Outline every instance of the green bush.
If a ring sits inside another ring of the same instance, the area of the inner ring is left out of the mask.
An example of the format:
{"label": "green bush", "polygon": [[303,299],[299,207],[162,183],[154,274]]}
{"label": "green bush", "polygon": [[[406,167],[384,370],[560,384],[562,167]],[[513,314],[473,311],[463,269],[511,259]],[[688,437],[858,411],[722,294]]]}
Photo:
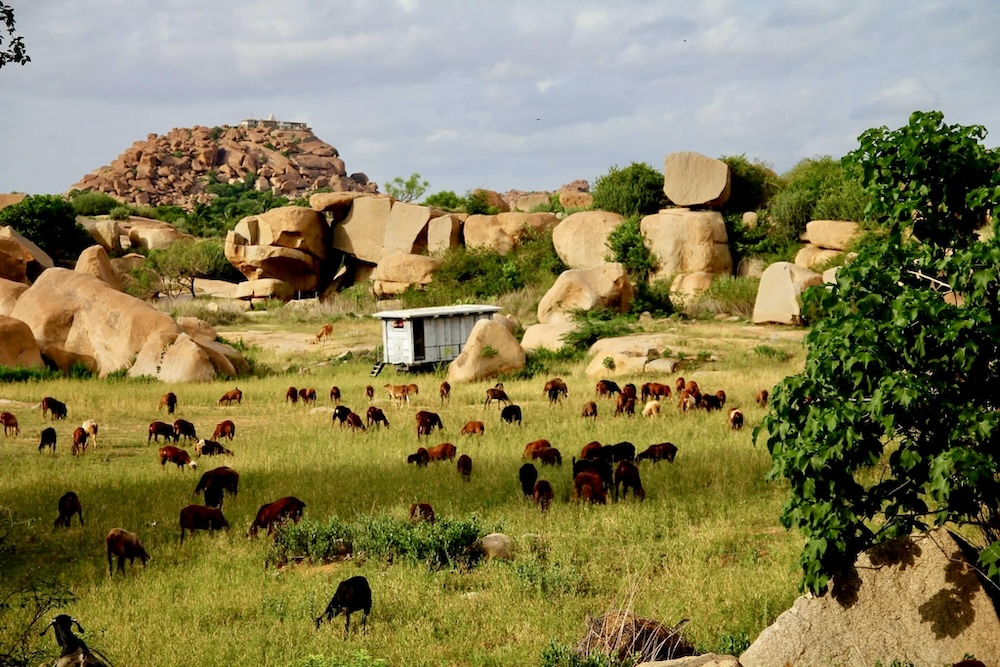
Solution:
{"label": "green bush", "polygon": [[583,657],[570,647],[553,640],[547,648],[543,650],[541,657],[541,667],[633,667],[638,663],[638,659],[630,659],[620,660],[604,654],[596,653]]}
{"label": "green bush", "polygon": [[464,204],[465,212],[471,215],[481,214],[484,215],[494,215],[500,212],[496,207],[490,206],[486,193],[482,190],[474,190],[466,193],[464,200]]}
{"label": "green bush", "polygon": [[755,278],[724,276],[713,281],[709,288],[692,299],[684,308],[685,313],[692,318],[707,319],[720,315],[733,315],[741,318],[748,319],[752,317],[760,281]]}
{"label": "green bush", "polygon": [[641,220],[638,215],[633,215],[622,222],[608,235],[607,244],[610,252],[606,257],[607,261],[618,262],[624,265],[632,279],[638,282],[644,282],[648,277],[658,266],[658,258],[646,245],[644,236],[640,228]]}
{"label": "green bush", "polygon": [[782,187],[783,183],[776,173],[765,164],[756,160],[748,160],[744,154],[736,156],[727,156],[719,158],[730,167],[731,180],[730,197],[723,208],[724,212],[741,213],[765,208]]}
{"label": "green bush", "polygon": [[668,203],[663,191],[664,177],[662,173],[645,163],[633,163],[629,166],[620,170],[617,166],[612,166],[606,174],[597,178],[592,189],[594,209],[616,212],[625,217],[649,215],[657,212]]}
{"label": "green bush", "polygon": [[132,212],[128,206],[119,205],[109,211],[108,216],[109,214],[110,219],[117,221],[128,221]]}
{"label": "green bush", "polygon": [[442,191],[429,196],[424,200],[423,205],[453,212],[464,209],[466,202],[453,191]]}
{"label": "green bush", "polygon": [[77,216],[93,216],[108,215],[113,209],[122,205],[119,201],[107,194],[102,192],[73,190],[69,195],[71,204]]}
{"label": "green bush", "polygon": [[374,658],[369,655],[365,650],[361,649],[346,658],[340,658],[332,656],[312,655],[297,660],[288,667],[388,667],[388,662],[384,659]]}
{"label": "green bush", "polygon": [[9,367],[0,365],[0,384],[5,383],[37,381],[50,380],[58,378],[62,375],[57,369],[47,368],[39,368]]}
{"label": "green bush", "polygon": [[55,260],[75,260],[83,250],[91,244],[90,236],[83,227],[76,223],[76,215],[72,205],[61,196],[53,195],[34,195],[27,197],[19,203],[0,209],[0,227],[8,225],[34,243]]}
{"label": "green bush", "polygon": [[675,312],[671,299],[670,288],[670,281],[664,279],[649,283],[644,281],[637,283],[635,295],[629,313],[636,316],[648,311],[654,318],[667,318]]}
{"label": "green bush", "polygon": [[600,308],[588,311],[580,310],[573,311],[573,320],[577,325],[576,330],[565,335],[563,339],[565,345],[578,350],[587,351],[598,339],[628,335],[633,331],[629,317],[611,311],[607,309]]}

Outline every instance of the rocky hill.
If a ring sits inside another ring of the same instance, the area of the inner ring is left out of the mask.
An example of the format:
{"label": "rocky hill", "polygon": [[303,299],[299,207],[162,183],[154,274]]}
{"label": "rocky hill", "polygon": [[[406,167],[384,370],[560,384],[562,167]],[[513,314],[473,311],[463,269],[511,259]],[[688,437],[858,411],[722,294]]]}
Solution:
{"label": "rocky hill", "polygon": [[145,141],[137,141],[109,165],[101,167],[83,177],[72,189],[105,192],[126,203],[143,206],[178,205],[187,208],[208,198],[204,188],[214,182],[230,183],[241,182],[250,174],[258,191],[272,191],[276,194],[292,198],[304,196],[320,188],[344,191],[377,192],[377,184],[369,182],[364,173],[348,174],[336,148],[317,138],[305,124],[250,120],[241,122],[239,126],[176,128],[165,135],[150,134]]}

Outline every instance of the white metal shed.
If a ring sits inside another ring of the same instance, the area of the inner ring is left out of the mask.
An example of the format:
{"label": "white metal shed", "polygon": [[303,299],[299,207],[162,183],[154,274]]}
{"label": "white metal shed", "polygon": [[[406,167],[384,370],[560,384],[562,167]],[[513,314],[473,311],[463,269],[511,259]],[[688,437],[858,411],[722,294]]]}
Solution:
{"label": "white metal shed", "polygon": [[387,363],[406,367],[426,365],[454,360],[461,352],[476,321],[492,318],[492,314],[501,310],[499,306],[483,305],[459,305],[443,307],[431,307],[377,312],[373,316],[382,319],[383,359],[372,369],[372,376],[377,375]]}

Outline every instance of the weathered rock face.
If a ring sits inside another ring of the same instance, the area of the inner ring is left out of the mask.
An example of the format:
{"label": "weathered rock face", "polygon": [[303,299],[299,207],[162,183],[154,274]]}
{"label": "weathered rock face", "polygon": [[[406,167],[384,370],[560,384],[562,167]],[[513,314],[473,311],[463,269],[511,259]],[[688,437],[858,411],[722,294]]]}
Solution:
{"label": "weathered rock face", "polygon": [[821,275],[787,262],[778,262],[767,267],[762,275],[754,308],[753,320],[755,324],[772,323],[798,325],[802,323],[801,312],[801,294],[806,288],[823,283]]}
{"label": "weathered rock face", "polygon": [[298,207],[283,207],[270,210],[263,214],[242,219],[227,235],[225,249],[227,259],[249,279],[274,278],[290,284],[295,290],[309,291],[317,288],[322,265],[327,256],[328,228],[323,215],[310,208]]}
{"label": "weathered rock face", "polygon": [[333,247],[358,259],[374,265],[381,259],[387,224],[392,206],[392,199],[388,197],[365,197],[354,200],[349,213],[343,223],[333,226]]}
{"label": "weathered rock face", "polygon": [[593,206],[593,196],[589,192],[571,191],[563,191],[559,193],[559,201],[561,206],[567,210],[578,208],[585,209]]}
{"label": "weathered rock face", "polygon": [[532,325],[525,329],[520,346],[527,351],[531,351],[543,348],[554,351],[561,349],[565,343],[565,336],[577,329],[577,325],[573,323],[561,323],[539,324]]}
{"label": "weathered rock face", "polygon": [[22,293],[28,289],[28,285],[21,282],[16,282],[8,279],[0,278],[0,315],[8,316],[12,311],[17,300]]}
{"label": "weathered rock face", "polygon": [[686,151],[668,154],[665,159],[664,170],[664,192],[669,200],[677,206],[712,207],[720,207],[728,201],[730,190],[730,169],[726,163],[695,152]]}
{"label": "weathered rock face", "polygon": [[35,279],[43,271],[54,266],[53,260],[35,244],[9,226],[0,227],[0,277],[19,282],[24,282]]}
{"label": "weathered rock face", "polygon": [[247,300],[260,299],[278,299],[284,301],[289,301],[294,297],[295,289],[291,284],[274,278],[262,278],[238,283],[234,293],[234,298]]}
{"label": "weathered rock face", "polygon": [[349,191],[347,192],[317,193],[312,195],[309,199],[310,205],[313,209],[319,212],[330,213],[332,223],[338,223],[343,221],[349,213],[353,202],[356,198],[372,196],[369,192]]}
{"label": "weathered rock face", "polygon": [[817,665],[871,665],[898,662],[921,665],[948,665],[961,661],[966,654],[974,655],[990,667],[1000,666],[1000,621],[994,606],[961,545],[943,529],[899,540],[862,554],[850,574],[833,579],[832,592],[822,597],[801,597],[755,640],[739,660],[746,667],[803,667]]}
{"label": "weathered rock face", "polygon": [[434,272],[440,265],[440,260],[426,256],[402,253],[395,253],[384,258],[377,266],[372,276],[373,281],[373,289],[377,297],[399,295],[412,285],[427,285],[432,281]]}
{"label": "weathered rock face", "polygon": [[828,249],[810,244],[806,244],[796,254],[794,260],[794,264],[803,268],[811,269],[821,265],[841,255],[841,251]]}
{"label": "weathered rock face", "polygon": [[839,251],[845,250],[851,241],[858,235],[859,229],[858,223],[848,221],[817,220],[808,222],[802,240],[821,248]]}
{"label": "weathered rock face", "polygon": [[31,328],[20,320],[0,315],[0,365],[10,367],[41,368],[44,364],[33,334]]}
{"label": "weathered rock face", "polygon": [[668,348],[669,337],[662,334],[646,334],[603,339],[596,341],[587,352],[591,359],[585,371],[588,376],[597,378],[621,375],[650,374],[661,376],[666,373],[672,373],[679,365],[678,360],[659,356]]}
{"label": "weathered rock face", "polygon": [[88,248],[83,251],[77,261],[74,270],[80,272],[95,276],[117,291],[122,291],[122,283],[113,269],[107,253],[101,245],[96,245]]}
{"label": "weathered rock face", "polygon": [[600,211],[583,211],[571,215],[559,222],[553,230],[553,243],[558,256],[570,269],[581,269],[592,268],[603,264],[607,261],[605,257],[609,252],[607,240],[612,231],[623,221],[623,217],[616,213]]}
{"label": "weathered rock face", "polygon": [[462,222],[456,215],[446,214],[431,219],[427,225],[427,251],[432,254],[439,254],[451,249],[460,247],[462,243]]}
{"label": "weathered rock face", "polygon": [[514,209],[521,212],[530,212],[537,207],[549,206],[551,204],[550,193],[544,192],[535,192],[521,195],[517,198]]}
{"label": "weathered rock face", "polygon": [[727,275],[732,275],[732,258],[728,245],[728,238],[722,214],[712,211],[693,211],[685,209],[667,209],[658,214],[644,217],[639,227],[647,240],[647,246],[659,257],[659,267],[650,277],[651,281],[670,278],[679,273],[691,273],[704,272]]}
{"label": "weathered rock face", "polygon": [[587,311],[600,307],[620,312],[627,312],[635,293],[623,264],[609,263],[590,269],[571,270],[563,272],[541,300],[538,307],[538,321],[544,324],[560,322],[572,322],[572,311],[579,309]]}
{"label": "weathered rock face", "polygon": [[96,219],[78,216],[77,223],[85,228],[92,239],[95,242],[109,252],[120,252],[122,248],[121,238],[123,234],[121,229],[116,220],[106,219]]}
{"label": "weathered rock face", "polygon": [[8,194],[0,194],[0,209],[19,203],[25,199],[27,195],[22,193],[10,193]]}
{"label": "weathered rock face", "polygon": [[510,332],[502,325],[491,320],[480,320],[474,326],[460,355],[449,365],[448,378],[449,382],[470,382],[494,377],[499,374],[513,372],[524,367],[526,360],[524,351]]}
{"label": "weathered rock face", "polygon": [[470,247],[485,247],[506,255],[517,246],[529,230],[544,231],[553,229],[559,222],[557,217],[550,213],[502,213],[495,216],[473,215],[466,220],[464,229],[466,245]]}
{"label": "weathered rock face", "polygon": [[487,206],[494,207],[502,213],[510,212],[510,206],[505,200],[503,196],[499,193],[491,190],[479,189],[475,189],[472,194],[482,194],[485,198]]}
{"label": "weathered rock face", "polygon": [[671,299],[676,298],[679,303],[685,303],[689,301],[694,297],[708,289],[718,275],[706,272],[698,272],[690,274],[680,274],[676,276],[671,285]]}
{"label": "weathered rock face", "polygon": [[157,220],[132,217],[130,221],[131,227],[128,234],[132,247],[148,249],[164,249],[177,242],[185,241],[189,242],[195,240],[192,236],[179,231],[171,224]]}
{"label": "weathered rock face", "polygon": [[386,231],[381,256],[382,258],[398,253],[418,254],[428,249],[428,225],[431,219],[443,215],[443,211],[414,204],[396,201],[392,205],[386,224]]}

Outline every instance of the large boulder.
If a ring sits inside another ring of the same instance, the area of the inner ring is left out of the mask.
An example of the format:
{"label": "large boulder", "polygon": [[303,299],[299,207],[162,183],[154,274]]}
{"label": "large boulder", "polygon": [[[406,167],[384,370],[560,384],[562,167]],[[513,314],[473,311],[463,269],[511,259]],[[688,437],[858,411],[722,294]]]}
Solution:
{"label": "large boulder", "polygon": [[510,207],[501,194],[495,191],[483,189],[475,189],[472,194],[475,195],[481,195],[485,200],[487,206],[495,208],[501,213],[505,213],[510,211]]}
{"label": "large boulder", "polygon": [[10,226],[0,227],[0,278],[22,282],[33,280],[45,270],[55,265],[50,256],[33,243]]}
{"label": "large boulder", "polygon": [[798,325],[802,324],[801,309],[801,295],[804,290],[814,285],[822,284],[823,280],[821,275],[788,262],[777,262],[766,268],[761,278],[753,314],[754,324],[770,323]]}
{"label": "large boulder", "polygon": [[578,310],[588,311],[597,308],[604,308],[623,313],[628,311],[634,296],[634,290],[624,266],[619,263],[608,263],[589,269],[568,270],[562,273],[540,302],[537,311],[539,323],[573,322],[573,311]]}
{"label": "large boulder", "polygon": [[553,213],[522,213],[516,212],[494,215],[473,215],[466,220],[464,229],[466,245],[470,247],[485,247],[505,255],[513,250],[526,235],[532,231],[540,232],[553,229],[560,222]]}
{"label": "large boulder", "polygon": [[288,301],[294,297],[295,289],[292,285],[282,280],[271,278],[261,278],[238,283],[234,292],[233,298],[244,300],[265,299],[274,299]]}
{"label": "large boulder", "polygon": [[316,193],[312,195],[309,200],[310,205],[314,210],[330,214],[333,223],[337,223],[342,221],[346,218],[350,211],[354,200],[361,197],[367,197],[374,196],[366,192],[348,191],[344,192]]}
{"label": "large boulder", "polygon": [[0,278],[0,315],[8,316],[12,310],[17,300],[23,292],[28,289],[28,285],[21,282],[16,282],[8,279]]}
{"label": "large boulder", "polygon": [[796,254],[794,260],[794,264],[803,268],[810,269],[820,266],[833,259],[841,256],[841,251],[829,249],[811,244],[805,244]]}
{"label": "large boulder", "polygon": [[107,252],[120,252],[122,248],[121,238],[123,233],[117,221],[109,219],[95,219],[86,217],[78,216],[77,223],[84,227],[94,242],[103,247]]}
{"label": "large boulder", "polygon": [[801,239],[815,246],[822,248],[841,251],[846,249],[851,241],[856,237],[859,231],[859,223],[848,221],[820,220],[807,222],[806,230]]}
{"label": "large boulder", "polygon": [[150,250],[155,249],[164,249],[177,242],[195,240],[192,236],[181,232],[172,225],[162,221],[150,219],[132,217],[130,221],[131,226],[128,232],[128,236],[132,247]]}
{"label": "large boulder", "polygon": [[413,285],[427,285],[432,281],[434,273],[440,264],[440,260],[426,256],[403,253],[395,253],[384,258],[376,267],[372,275],[374,292],[377,297],[392,296],[400,294]]}
{"label": "large boulder", "polygon": [[462,222],[456,215],[446,214],[430,219],[427,225],[427,252],[433,254],[439,254],[462,245]]}
{"label": "large boulder", "polygon": [[606,262],[605,256],[609,253],[607,240],[612,231],[623,221],[623,217],[617,213],[601,211],[583,211],[571,215],[559,222],[553,230],[552,237],[556,253],[569,269],[584,269],[596,267]]}
{"label": "large boulder", "polygon": [[525,352],[515,338],[503,325],[493,321],[484,319],[477,322],[470,333],[462,351],[456,359],[449,364],[448,377],[449,382],[470,382],[490,378],[503,373],[511,373],[524,367],[526,362]]}
{"label": "large boulder", "polygon": [[647,246],[659,259],[658,269],[649,277],[651,281],[671,278],[679,273],[690,273],[705,272],[730,276],[733,271],[732,261],[724,219],[720,213],[713,211],[693,211],[686,209],[666,209],[657,214],[644,217],[640,224],[641,231],[646,238]]}
{"label": "large boulder", "polygon": [[381,258],[387,224],[391,211],[393,199],[386,197],[363,197],[353,200],[349,213],[342,223],[335,225],[333,229],[333,247],[358,259],[375,265]]}
{"label": "large boulder", "polygon": [[677,305],[682,305],[687,303],[700,294],[709,289],[719,274],[704,272],[697,272],[689,274],[679,274],[674,278],[670,289],[672,301],[676,300]]}
{"label": "large boulder", "polygon": [[250,282],[262,279],[275,279],[292,286],[293,290],[310,291],[317,289],[321,267],[321,262],[314,256],[297,249],[268,245],[248,245],[239,243],[235,237],[235,231],[230,231],[227,236],[225,250],[227,258]]}
{"label": "large boulder", "polygon": [[249,279],[274,278],[292,285],[296,290],[305,291],[315,290],[318,286],[320,272],[328,251],[328,227],[322,214],[310,208],[300,207],[279,207],[260,215],[243,218],[227,235],[225,249],[227,259]]}
{"label": "large boulder", "polygon": [[108,255],[105,249],[99,245],[95,245],[84,250],[79,257],[75,265],[75,271],[90,274],[100,279],[114,289],[122,291],[123,287],[120,279],[113,269]]}
{"label": "large boulder", "polygon": [[543,207],[547,207],[551,206],[550,194],[545,192],[535,192],[533,193],[528,193],[518,196],[514,206],[515,210],[523,212],[532,212],[534,208]]}
{"label": "large boulder", "polygon": [[561,349],[565,344],[565,337],[577,329],[578,324],[572,323],[558,322],[547,324],[537,324],[527,327],[522,335],[521,346],[527,351],[532,351],[543,348],[554,351]]}
{"label": "large boulder", "polygon": [[593,204],[593,197],[591,193],[578,191],[561,191],[559,194],[559,200],[560,204],[565,210],[578,209],[585,209],[590,208]]}
{"label": "large boulder", "polygon": [[11,367],[42,368],[44,364],[33,334],[31,328],[25,323],[17,319],[0,315],[0,366]]}
{"label": "large boulder", "polygon": [[440,210],[405,202],[396,201],[392,205],[386,224],[386,232],[383,243],[382,258],[397,253],[419,254],[427,250],[428,244],[428,223],[433,218],[443,214]]}
{"label": "large boulder", "polygon": [[670,153],[665,157],[664,170],[664,192],[669,200],[677,206],[712,207],[720,207],[727,202],[730,194],[730,168],[725,162],[691,151]]}
{"label": "large boulder", "polygon": [[487,559],[510,560],[514,559],[514,542],[510,537],[502,533],[490,533],[480,540],[478,545],[482,553]]}
{"label": "large boulder", "polygon": [[902,538],[862,554],[849,572],[833,579],[830,593],[822,597],[801,597],[755,640],[739,660],[744,667],[804,667],[816,665],[873,665],[880,664],[952,665],[970,653],[990,667],[1000,666],[1000,619],[986,587],[994,586],[980,579],[968,547],[942,529],[925,535]]}

